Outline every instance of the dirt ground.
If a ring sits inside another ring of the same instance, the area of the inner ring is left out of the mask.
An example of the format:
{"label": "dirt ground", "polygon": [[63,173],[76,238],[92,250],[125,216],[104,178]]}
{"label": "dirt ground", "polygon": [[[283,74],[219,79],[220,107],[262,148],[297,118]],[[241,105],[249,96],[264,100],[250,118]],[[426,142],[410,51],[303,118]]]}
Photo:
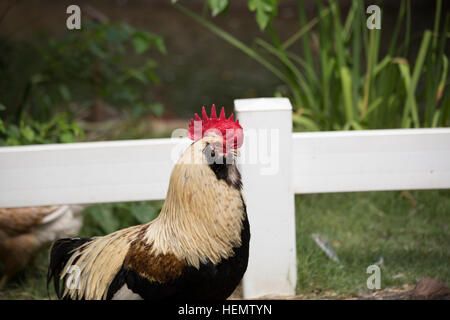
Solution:
{"label": "dirt ground", "polygon": [[[287,296],[267,295],[255,298],[257,300],[325,300],[450,300],[450,289],[443,283],[437,280],[429,278],[423,278],[415,285],[407,284],[400,287],[395,287],[363,292],[356,295],[339,295],[338,293],[331,291],[327,291],[323,293],[311,294],[300,294]],[[232,300],[239,300],[243,299],[242,294],[242,286],[239,285],[229,299]]]}

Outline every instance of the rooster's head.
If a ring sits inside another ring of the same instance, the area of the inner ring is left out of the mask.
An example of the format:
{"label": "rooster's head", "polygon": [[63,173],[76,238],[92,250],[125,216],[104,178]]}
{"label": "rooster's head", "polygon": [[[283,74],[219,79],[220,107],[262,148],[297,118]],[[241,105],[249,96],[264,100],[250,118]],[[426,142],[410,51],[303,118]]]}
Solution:
{"label": "rooster's head", "polygon": [[232,113],[228,120],[225,116],[225,109],[222,107],[219,117],[217,117],[215,105],[213,104],[209,118],[203,106],[202,111],[202,118],[195,113],[195,120],[191,119],[188,132],[189,136],[197,146],[198,149],[201,149],[208,164],[222,164],[229,163],[238,153],[238,149],[243,145],[243,130],[238,120],[234,121],[234,116]]}

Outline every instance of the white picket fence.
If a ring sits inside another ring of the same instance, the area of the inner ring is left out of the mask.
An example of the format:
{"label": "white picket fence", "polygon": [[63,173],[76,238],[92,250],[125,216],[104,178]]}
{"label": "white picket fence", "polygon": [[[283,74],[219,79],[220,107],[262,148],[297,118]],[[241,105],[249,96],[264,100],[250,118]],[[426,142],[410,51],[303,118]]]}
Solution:
{"label": "white picket fence", "polygon": [[[291,105],[288,99],[282,98],[236,99],[235,110],[245,131],[258,133],[256,137],[246,137],[241,154],[243,159],[239,165],[244,185],[244,194],[251,226],[251,238],[249,266],[243,281],[244,297],[255,297],[269,294],[284,295],[294,295],[297,275],[296,254],[294,194],[311,193],[380,190],[441,189],[450,188],[450,128],[382,130],[304,133],[292,133]],[[57,204],[94,203],[165,199],[171,170],[177,157],[191,143],[186,139],[151,139],[140,140],[4,147],[0,147],[0,207],[16,207]],[[264,156],[253,161],[248,156],[255,144]],[[269,137],[267,144],[261,137]]]}

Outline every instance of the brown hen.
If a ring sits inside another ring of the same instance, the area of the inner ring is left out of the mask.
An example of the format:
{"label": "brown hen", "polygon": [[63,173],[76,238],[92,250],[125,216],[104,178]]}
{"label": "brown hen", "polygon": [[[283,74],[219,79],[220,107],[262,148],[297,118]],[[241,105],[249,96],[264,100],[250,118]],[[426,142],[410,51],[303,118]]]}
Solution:
{"label": "brown hen", "polygon": [[62,206],[49,206],[0,209],[0,263],[3,267],[3,275],[0,281],[0,288],[4,285],[6,281],[24,268],[40,250],[46,248],[55,240],[64,237],[72,237],[78,235],[82,225],[82,217],[81,212],[85,206],[77,205],[64,205]]}

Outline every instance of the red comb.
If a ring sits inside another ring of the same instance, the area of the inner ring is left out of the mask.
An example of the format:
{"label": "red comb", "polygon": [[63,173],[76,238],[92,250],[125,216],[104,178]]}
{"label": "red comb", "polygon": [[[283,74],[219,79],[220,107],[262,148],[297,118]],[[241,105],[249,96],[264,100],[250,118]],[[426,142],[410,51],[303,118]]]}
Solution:
{"label": "red comb", "polygon": [[195,141],[201,139],[207,131],[219,131],[227,145],[234,147],[236,149],[242,146],[243,140],[243,131],[238,119],[235,123],[233,114],[226,120],[224,107],[222,107],[219,117],[217,117],[215,105],[213,103],[211,110],[211,114],[209,118],[203,105],[202,110],[202,118],[200,118],[196,112],[195,119],[191,119],[189,126],[189,137]]}

